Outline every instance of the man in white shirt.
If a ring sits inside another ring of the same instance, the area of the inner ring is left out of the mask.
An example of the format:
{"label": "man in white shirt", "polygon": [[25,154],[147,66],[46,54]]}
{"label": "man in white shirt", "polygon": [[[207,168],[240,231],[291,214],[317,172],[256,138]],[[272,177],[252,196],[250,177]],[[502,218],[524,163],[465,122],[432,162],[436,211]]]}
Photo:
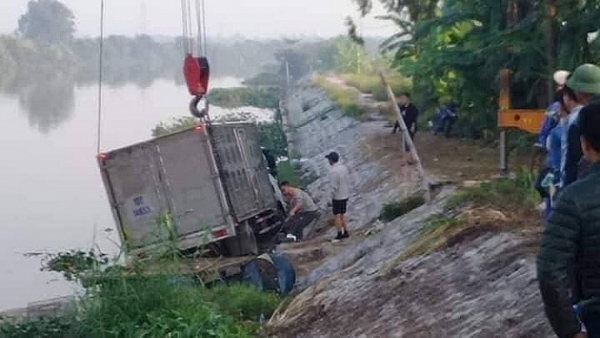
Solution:
{"label": "man in white shirt", "polygon": [[332,208],[336,227],[338,232],[333,241],[339,241],[349,237],[349,234],[347,229],[345,216],[347,209],[347,205],[350,195],[350,178],[349,169],[345,166],[339,163],[340,156],[337,152],[332,152],[326,156],[331,166],[331,175],[330,179]]}

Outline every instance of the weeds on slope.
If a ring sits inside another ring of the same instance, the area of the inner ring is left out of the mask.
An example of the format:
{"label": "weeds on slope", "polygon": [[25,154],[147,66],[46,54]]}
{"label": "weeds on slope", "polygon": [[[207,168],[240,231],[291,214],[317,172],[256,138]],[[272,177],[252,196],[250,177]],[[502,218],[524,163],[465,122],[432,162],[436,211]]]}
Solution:
{"label": "weeds on slope", "polygon": [[401,201],[395,201],[384,204],[380,213],[379,219],[385,222],[390,222],[396,219],[425,204],[425,199],[422,195],[418,194],[418,195],[411,196]]}
{"label": "weeds on slope", "polygon": [[438,250],[456,245],[467,240],[475,238],[485,232],[511,229],[517,229],[528,226],[537,228],[541,222],[540,217],[534,212],[537,196],[533,186],[534,178],[533,174],[523,171],[512,179],[499,179],[484,183],[480,186],[462,190],[449,200],[443,213],[432,218],[422,227],[420,235],[399,255],[386,264],[386,273],[395,266],[406,259],[429,254]]}
{"label": "weeds on slope", "polygon": [[[158,257],[135,261],[126,268],[115,264],[116,259],[109,262],[104,254],[99,254],[93,250],[86,252],[73,251],[50,255],[45,262],[45,269],[60,273],[72,280],[78,282],[86,289],[72,312],[61,317],[16,323],[0,321],[0,338],[43,337],[54,338],[89,337],[255,337],[260,332],[260,319],[269,318],[282,301],[277,294],[262,292],[250,286],[242,285],[206,287],[192,275],[188,275],[175,267],[184,265],[183,258],[171,243],[167,243],[164,249],[160,249]],[[173,254],[165,254],[168,250]]]}
{"label": "weeds on slope", "polygon": [[345,87],[342,85],[335,84],[321,76],[315,76],[312,81],[314,85],[324,90],[327,95],[345,114],[347,116],[358,119],[362,118],[364,112],[363,108],[359,104],[359,91],[353,88]]}
{"label": "weeds on slope", "polygon": [[[372,94],[374,99],[378,101],[388,101],[388,98],[386,89],[382,84],[379,75],[375,74],[345,74],[341,76],[348,85],[357,89],[361,92],[367,94]],[[387,76],[387,79],[393,92],[397,95],[408,92],[412,89],[412,83],[411,79],[402,76],[396,73]]]}
{"label": "weeds on slope", "polygon": [[513,211],[521,209],[533,209],[539,199],[538,194],[534,187],[534,174],[527,171],[520,171],[515,178],[504,178],[482,183],[479,187],[467,188],[460,192],[451,199],[447,205],[447,209],[455,209],[464,207],[468,205],[479,207],[490,207],[502,210]]}

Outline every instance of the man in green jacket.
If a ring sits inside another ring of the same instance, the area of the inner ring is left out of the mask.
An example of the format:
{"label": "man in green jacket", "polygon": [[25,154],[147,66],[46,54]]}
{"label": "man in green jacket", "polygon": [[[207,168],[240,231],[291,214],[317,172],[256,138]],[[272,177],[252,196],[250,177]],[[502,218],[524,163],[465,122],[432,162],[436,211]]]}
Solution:
{"label": "man in green jacket", "polygon": [[584,178],[573,183],[562,192],[548,221],[543,232],[537,264],[539,285],[548,318],[556,334],[562,338],[585,337],[600,338],[600,104],[596,103],[587,106],[580,111],[579,118],[582,151],[586,160],[591,164],[588,175]]}

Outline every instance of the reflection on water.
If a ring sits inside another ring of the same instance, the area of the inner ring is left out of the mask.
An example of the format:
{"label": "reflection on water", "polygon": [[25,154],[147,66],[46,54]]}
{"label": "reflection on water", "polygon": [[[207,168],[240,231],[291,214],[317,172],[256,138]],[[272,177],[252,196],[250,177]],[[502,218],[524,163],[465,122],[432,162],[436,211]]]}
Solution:
{"label": "reflection on water", "polygon": [[27,115],[30,126],[37,128],[41,133],[46,133],[69,120],[73,113],[75,89],[73,80],[67,77],[59,75],[55,75],[49,78],[41,78],[18,90],[19,103],[23,111]]}
{"label": "reflection on water", "polygon": [[[2,235],[0,241],[0,310],[23,306],[28,302],[70,294],[73,290],[73,286],[59,279],[57,275],[39,271],[40,260],[23,258],[23,253],[76,249],[88,249],[97,244],[107,251],[117,252],[117,233],[102,231],[114,225],[95,159],[96,145],[97,87],[77,87],[60,78],[47,78],[35,84],[22,85],[17,92],[0,94],[0,150],[4,158],[0,167],[0,214],[2,218]],[[149,139],[152,128],[160,122],[176,117],[187,116],[189,97],[185,87],[176,85],[173,81],[157,80],[145,89],[135,85],[116,87],[106,87],[104,93],[104,111],[102,129],[102,150],[108,150]],[[212,87],[228,87],[240,85],[239,80],[232,78],[212,79]],[[211,107],[211,115],[216,116],[227,113],[222,109]]]}

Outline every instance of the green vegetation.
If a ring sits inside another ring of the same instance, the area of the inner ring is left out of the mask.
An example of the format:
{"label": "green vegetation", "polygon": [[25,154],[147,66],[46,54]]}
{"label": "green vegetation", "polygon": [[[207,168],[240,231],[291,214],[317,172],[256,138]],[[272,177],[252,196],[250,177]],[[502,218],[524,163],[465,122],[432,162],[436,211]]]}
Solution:
{"label": "green vegetation", "polygon": [[208,96],[210,102],[215,105],[227,108],[238,107],[252,107],[274,109],[279,107],[279,94],[277,89],[272,87],[240,87],[238,88],[219,88],[211,90]]}
{"label": "green vegetation", "polygon": [[[275,122],[263,122],[257,124],[258,136],[260,146],[270,150],[276,156],[287,156],[287,142],[279,124]],[[199,122],[195,117],[181,117],[179,118],[175,118],[169,122],[162,122],[153,129],[152,134],[153,137],[159,137],[194,127]],[[249,116],[242,114],[240,115],[226,116],[222,119],[216,119],[215,122],[225,121],[229,122],[236,121],[251,121]]]}
{"label": "green vegetation", "polygon": [[[519,228],[521,215],[531,215],[539,198],[533,187],[533,174],[526,172],[520,172],[515,179],[503,178],[484,183],[477,187],[467,188],[460,191],[447,202],[445,212],[432,218],[422,227],[419,236],[399,255],[386,264],[384,273],[388,272],[395,266],[407,259],[418,256],[425,255],[450,246],[490,230],[502,228]],[[530,224],[537,228],[539,222],[534,221]]]}
{"label": "green vegetation", "polygon": [[172,119],[170,122],[160,122],[156,127],[152,129],[152,137],[158,137],[166,135],[187,129],[194,127],[198,122],[196,118],[189,116]]}
{"label": "green vegetation", "polygon": [[[383,0],[356,0],[363,14],[368,14],[373,7],[373,2],[380,2],[388,13],[381,18],[398,26],[397,33],[389,37],[382,45],[384,51],[394,53],[394,65],[400,73],[413,79],[414,87],[414,100],[425,114],[443,102],[452,99],[459,103],[462,114],[455,130],[463,136],[480,138],[486,135],[495,135],[499,71],[504,68],[512,70],[515,75],[512,87],[513,105],[517,108],[545,108],[552,97],[552,73],[558,69],[573,70],[577,65],[588,62],[596,64],[600,63],[600,41],[597,37],[598,25],[593,23],[600,22],[600,0],[576,1],[553,1],[554,9],[547,1],[449,0],[441,2],[434,0],[400,1]],[[551,16],[547,15],[550,10],[556,14]]]}
{"label": "green vegetation", "polygon": [[290,160],[285,161],[280,161],[278,164],[278,177],[280,182],[287,181],[291,183],[292,185],[297,187],[301,186],[301,183],[297,176],[294,168]]}
{"label": "green vegetation", "polygon": [[345,114],[347,116],[359,119],[364,112],[358,103],[359,93],[356,89],[333,83],[327,79],[321,76],[315,76],[313,79],[313,84],[325,91],[325,92],[331,99]]}
{"label": "green vegetation", "polygon": [[540,197],[534,187],[534,174],[527,171],[520,171],[515,179],[504,178],[482,183],[479,187],[468,188],[456,194],[448,203],[447,207],[450,209],[458,209],[470,205],[476,207],[490,207],[502,210],[513,211],[523,209],[534,209]]}
{"label": "green vegetation", "polygon": [[5,323],[0,320],[0,337],[5,338],[28,338],[32,337],[55,338],[74,338],[79,337],[76,327],[77,326],[74,317],[62,317],[60,318],[44,318],[34,321],[29,321],[18,323]]}
{"label": "green vegetation", "polygon": [[396,219],[425,204],[425,200],[423,196],[419,195],[415,195],[398,202],[397,201],[391,202],[384,204],[379,217],[383,221],[390,222]]}
{"label": "green vegetation", "polygon": [[[388,101],[387,91],[381,82],[380,76],[376,74],[347,74],[342,75],[342,79],[350,86],[357,88],[360,92],[368,94],[373,94],[374,99],[380,101]],[[408,78],[404,77],[397,73],[392,73],[392,76],[386,76],[394,94],[398,95],[402,93],[410,92],[412,88],[412,81]]]}
{"label": "green vegetation", "polygon": [[465,229],[467,223],[464,219],[448,217],[436,217],[429,221],[422,230],[422,232],[417,240],[411,243],[399,257],[398,260],[402,261],[409,258],[428,254],[437,250],[443,247],[447,244],[449,239]]}
{"label": "green vegetation", "polygon": [[268,318],[275,310],[281,301],[278,295],[263,293],[251,287],[241,285],[206,289],[200,286],[186,285],[177,285],[173,276],[162,276],[146,277],[138,276],[111,280],[100,286],[87,289],[87,294],[80,301],[79,312],[63,317],[13,324],[0,324],[0,336],[5,337],[154,337],[255,337],[260,329],[259,321],[261,317]]}
{"label": "green vegetation", "polygon": [[264,122],[258,124],[258,132],[259,142],[260,146],[270,150],[276,156],[287,156],[287,140],[279,124],[275,122]]}
{"label": "green vegetation", "polygon": [[[105,255],[94,252],[73,251],[49,255],[45,260],[44,270],[58,272],[85,287],[85,294],[80,298],[76,307],[62,317],[17,323],[11,322],[0,322],[0,336],[9,338],[42,337],[244,337],[255,337],[259,334],[261,318],[269,318],[282,301],[277,294],[265,293],[247,285],[218,286],[206,288],[193,277],[178,271],[178,267],[188,264],[171,243],[167,242],[160,250],[163,254],[143,259],[134,259],[127,268],[117,265],[118,257],[109,261]],[[172,254],[165,255],[168,250]]]}

